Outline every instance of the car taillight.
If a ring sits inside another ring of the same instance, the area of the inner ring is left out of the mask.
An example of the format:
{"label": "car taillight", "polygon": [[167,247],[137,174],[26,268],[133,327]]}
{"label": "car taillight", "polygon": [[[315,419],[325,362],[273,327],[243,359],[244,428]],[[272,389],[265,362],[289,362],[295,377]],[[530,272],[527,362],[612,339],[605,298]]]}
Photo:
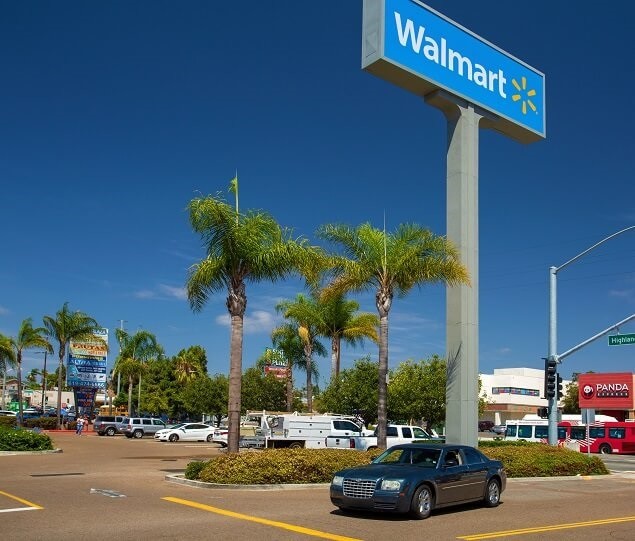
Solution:
{"label": "car taillight", "polygon": [[349,448],[354,449],[355,447],[355,440],[354,438],[350,438],[349,444]]}

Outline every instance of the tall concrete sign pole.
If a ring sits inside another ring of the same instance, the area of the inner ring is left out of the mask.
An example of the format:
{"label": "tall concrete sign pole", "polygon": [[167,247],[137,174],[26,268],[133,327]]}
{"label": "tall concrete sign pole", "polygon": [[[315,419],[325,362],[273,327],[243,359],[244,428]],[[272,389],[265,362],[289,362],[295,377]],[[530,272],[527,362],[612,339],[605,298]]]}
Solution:
{"label": "tall concrete sign pole", "polygon": [[546,138],[545,83],[543,74],[417,0],[363,0],[362,68],[371,73],[425,99],[427,103],[442,109],[448,120],[447,177],[447,236],[459,249],[461,260],[470,273],[471,285],[447,289],[446,339],[448,359],[448,384],[446,394],[446,438],[448,442],[476,445],[477,441],[478,410],[478,126],[492,129],[521,142],[528,143]]}
{"label": "tall concrete sign pole", "polygon": [[447,236],[459,250],[460,259],[470,274],[471,286],[464,285],[446,288],[446,342],[448,365],[448,376],[446,392],[446,441],[450,443],[461,443],[477,446],[478,406],[479,338],[478,328],[479,307],[478,286],[479,282],[478,235],[478,160],[479,122],[486,114],[467,102],[440,90],[425,98],[427,102],[443,111],[447,119],[448,133],[447,156]]}

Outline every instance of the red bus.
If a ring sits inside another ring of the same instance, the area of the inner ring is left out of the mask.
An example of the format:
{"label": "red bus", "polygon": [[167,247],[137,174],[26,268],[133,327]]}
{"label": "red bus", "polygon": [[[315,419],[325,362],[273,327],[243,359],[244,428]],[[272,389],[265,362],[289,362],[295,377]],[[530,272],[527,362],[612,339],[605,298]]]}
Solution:
{"label": "red bus", "polygon": [[[586,425],[568,426],[566,430],[567,434],[565,445],[575,442],[579,443],[579,448],[580,452],[586,452],[608,454],[614,453],[619,454],[635,454],[635,422],[605,422],[587,426]],[[563,427],[563,422],[559,427]]]}

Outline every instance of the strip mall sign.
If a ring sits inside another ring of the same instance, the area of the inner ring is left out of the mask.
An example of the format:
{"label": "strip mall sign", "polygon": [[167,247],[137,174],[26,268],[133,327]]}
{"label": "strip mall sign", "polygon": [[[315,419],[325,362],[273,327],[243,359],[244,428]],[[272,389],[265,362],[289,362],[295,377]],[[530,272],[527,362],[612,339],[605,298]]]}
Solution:
{"label": "strip mall sign", "polygon": [[581,374],[578,376],[579,398],[580,408],[599,409],[614,409],[631,410],[635,409],[635,398],[633,393],[635,386],[635,375],[632,373],[606,373],[602,374]]}

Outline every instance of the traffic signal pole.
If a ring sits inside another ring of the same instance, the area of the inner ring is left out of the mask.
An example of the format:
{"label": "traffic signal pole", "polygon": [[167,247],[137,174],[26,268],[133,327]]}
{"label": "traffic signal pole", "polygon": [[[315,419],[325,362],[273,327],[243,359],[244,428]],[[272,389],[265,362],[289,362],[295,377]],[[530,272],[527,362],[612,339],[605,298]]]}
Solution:
{"label": "traffic signal pole", "polygon": [[[550,300],[549,305],[549,338],[547,363],[551,362],[554,363],[556,376],[557,378],[557,366],[558,362],[557,351],[557,274],[558,268],[554,266],[550,267],[549,296]],[[558,424],[558,403],[557,396],[548,396],[548,444],[556,447],[558,443],[558,436],[557,432]]]}
{"label": "traffic signal pole", "polygon": [[[564,268],[582,257],[602,244],[616,236],[620,235],[635,228],[635,224],[611,234],[558,267],[552,265],[549,270],[550,277],[549,284],[549,321],[548,360],[555,361],[556,371],[556,381],[557,379],[557,366],[565,356],[574,352],[606,332],[601,333],[559,356],[558,357],[557,350],[557,273]],[[549,416],[548,419],[548,444],[556,446],[558,442],[557,426],[558,422],[558,399],[556,390],[556,394],[553,398],[548,397]],[[620,324],[630,320],[632,316],[619,323]]]}

